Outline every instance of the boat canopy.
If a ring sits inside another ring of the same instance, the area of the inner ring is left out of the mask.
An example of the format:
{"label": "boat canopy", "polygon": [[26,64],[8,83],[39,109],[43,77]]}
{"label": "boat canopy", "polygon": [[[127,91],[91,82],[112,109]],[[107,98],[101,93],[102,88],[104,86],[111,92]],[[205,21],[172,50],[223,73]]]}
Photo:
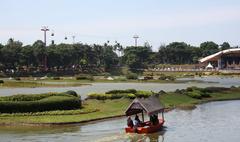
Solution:
{"label": "boat canopy", "polygon": [[149,115],[149,116],[154,114],[159,113],[164,111],[164,106],[160,103],[159,98],[155,96],[150,96],[152,97],[144,98],[135,98],[131,104],[130,104],[125,113],[128,116],[140,113],[144,112],[143,111]]}

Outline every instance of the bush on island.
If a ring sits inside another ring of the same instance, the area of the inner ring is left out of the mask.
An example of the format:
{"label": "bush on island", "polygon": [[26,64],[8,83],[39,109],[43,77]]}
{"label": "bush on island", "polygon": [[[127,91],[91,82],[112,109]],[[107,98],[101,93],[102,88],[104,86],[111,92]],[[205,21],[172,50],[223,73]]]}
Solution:
{"label": "bush on island", "polygon": [[149,97],[154,94],[153,92],[149,91],[144,91],[140,90],[135,93],[136,97],[140,98],[144,97],[145,98]]}
{"label": "bush on island", "polygon": [[51,79],[56,80],[60,80],[62,78],[58,77],[54,77]]}
{"label": "bush on island", "polygon": [[164,74],[160,74],[159,78],[157,79],[162,80],[168,80],[172,81],[176,80],[176,78],[172,76],[169,76]]}
{"label": "bush on island", "polygon": [[77,97],[78,97],[78,95],[75,91],[71,90],[68,91],[64,93],[70,95]]}
{"label": "bush on island", "polygon": [[206,97],[210,97],[210,94],[208,93],[212,93],[212,92],[205,88],[199,88],[194,86],[192,87],[188,87],[185,92],[183,91],[186,95],[191,96],[189,97],[200,99]]}
{"label": "bush on island", "polygon": [[93,81],[94,79],[92,75],[78,75],[80,76],[76,76],[76,80],[88,80]]}
{"label": "bush on island", "polygon": [[136,95],[131,93],[128,94],[124,97],[131,99],[137,98],[136,97]]}
{"label": "bush on island", "polygon": [[2,80],[0,80],[0,84],[3,84],[5,82]]}
{"label": "bush on island", "polygon": [[127,79],[134,80],[138,79],[138,75],[135,73],[128,73],[126,76]]}
{"label": "bush on island", "polygon": [[17,95],[4,97],[0,97],[0,113],[14,113],[33,112],[51,111],[54,110],[66,110],[77,109],[81,108],[81,101],[80,97],[77,97],[63,93],[47,93],[45,94],[23,95]]}
{"label": "bush on island", "polygon": [[130,93],[134,94],[138,91],[134,89],[127,89],[125,90],[115,90],[107,91],[106,94],[113,94],[126,93]]}

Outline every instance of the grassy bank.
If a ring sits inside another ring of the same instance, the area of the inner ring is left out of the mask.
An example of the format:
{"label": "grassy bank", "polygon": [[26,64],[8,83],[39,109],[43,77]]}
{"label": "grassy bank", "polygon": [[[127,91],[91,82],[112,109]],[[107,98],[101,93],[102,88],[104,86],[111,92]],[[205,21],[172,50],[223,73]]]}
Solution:
{"label": "grassy bank", "polygon": [[[129,104],[131,103],[132,99],[124,98],[118,99],[108,99],[102,100],[90,99],[83,101],[82,109],[78,110],[71,110],[42,112],[43,114],[39,113],[9,114],[0,114],[0,124],[58,124],[75,123],[86,122],[99,119],[119,116],[124,115],[124,113]],[[199,92],[198,88],[180,90],[173,92],[160,92],[159,100],[164,104],[166,108],[170,109],[177,108],[193,108],[196,104],[200,104],[206,102],[213,101],[232,100],[236,100],[240,99],[240,88],[229,88],[231,89],[218,88],[213,88],[200,90],[209,93],[207,97],[198,98],[194,98],[189,92],[194,94],[195,92]]]}
{"label": "grassy bank", "polygon": [[84,85],[88,85],[90,84],[80,82],[68,83],[49,83],[34,81],[30,81],[24,80],[26,81],[22,80],[24,81],[3,81],[5,82],[0,84],[0,88],[28,88],[45,87],[75,87]]}

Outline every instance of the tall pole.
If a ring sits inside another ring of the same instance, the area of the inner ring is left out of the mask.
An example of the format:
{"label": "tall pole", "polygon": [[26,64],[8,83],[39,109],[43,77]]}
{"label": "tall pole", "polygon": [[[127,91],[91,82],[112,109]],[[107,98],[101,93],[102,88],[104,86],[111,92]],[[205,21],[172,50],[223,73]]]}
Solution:
{"label": "tall pole", "polygon": [[[47,44],[46,41],[46,35],[47,31],[49,31],[48,27],[47,26],[43,26],[41,30],[42,31],[44,32],[44,43],[45,49]],[[44,62],[44,67],[46,71],[47,69],[47,55],[45,55]]]}
{"label": "tall pole", "polygon": [[75,37],[77,36],[73,35],[72,37],[73,41],[73,44],[75,44]]}
{"label": "tall pole", "polygon": [[137,41],[139,37],[138,35],[134,35],[133,37],[135,40],[135,47],[137,47],[138,43],[137,45]]}

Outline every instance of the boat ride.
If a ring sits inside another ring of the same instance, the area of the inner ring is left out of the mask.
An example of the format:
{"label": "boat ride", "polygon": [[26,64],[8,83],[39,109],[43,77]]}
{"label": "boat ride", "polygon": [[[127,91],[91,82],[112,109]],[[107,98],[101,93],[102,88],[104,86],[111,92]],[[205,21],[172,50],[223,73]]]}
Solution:
{"label": "boat ride", "polygon": [[[160,103],[159,98],[155,96],[152,96],[148,98],[135,98],[131,104],[130,104],[125,113],[128,118],[127,122],[128,122],[127,126],[125,129],[126,133],[137,133],[141,134],[152,133],[159,131],[160,131],[165,121],[164,118],[164,106]],[[144,121],[144,114],[148,114],[146,115],[149,116],[150,119],[148,121]],[[139,113],[142,117],[142,121],[138,118]],[[133,121],[131,117],[134,115],[135,115],[135,119]],[[159,117],[159,113],[161,114]]]}

